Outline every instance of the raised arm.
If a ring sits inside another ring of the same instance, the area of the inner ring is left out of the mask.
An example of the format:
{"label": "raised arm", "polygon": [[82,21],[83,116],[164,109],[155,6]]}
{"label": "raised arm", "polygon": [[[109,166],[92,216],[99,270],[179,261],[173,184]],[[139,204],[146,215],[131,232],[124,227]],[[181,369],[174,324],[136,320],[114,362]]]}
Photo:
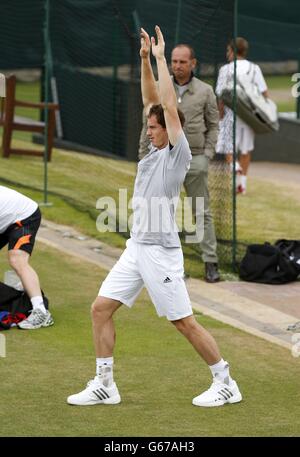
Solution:
{"label": "raised arm", "polygon": [[166,125],[170,143],[175,146],[179,137],[182,132],[182,129],[177,109],[177,102],[174,87],[170,76],[165,57],[165,45],[163,35],[158,25],[155,29],[157,37],[157,45],[154,37],[151,37],[152,53],[156,59],[158,72],[160,102],[163,108]]}
{"label": "raised arm", "polygon": [[147,115],[152,105],[160,104],[159,95],[157,89],[156,84],[151,65],[150,58],[150,53],[151,45],[149,36],[145,30],[141,27],[141,46],[140,50],[141,64],[141,86],[142,98],[145,111],[146,115]]}

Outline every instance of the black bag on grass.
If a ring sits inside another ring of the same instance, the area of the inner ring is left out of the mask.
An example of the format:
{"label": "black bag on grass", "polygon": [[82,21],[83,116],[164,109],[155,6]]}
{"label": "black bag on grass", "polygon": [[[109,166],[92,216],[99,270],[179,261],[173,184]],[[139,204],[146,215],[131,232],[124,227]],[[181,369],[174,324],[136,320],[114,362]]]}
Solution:
{"label": "black bag on grass", "polygon": [[[26,292],[17,290],[12,287],[0,282],[0,311],[7,311],[13,315],[18,312],[24,314],[28,316],[30,311],[32,310],[32,305],[29,297]],[[45,307],[48,310],[48,299],[44,295],[42,291]]]}
{"label": "black bag on grass", "polygon": [[295,281],[300,273],[300,271],[296,270],[288,252],[284,249],[281,243],[281,247],[267,243],[263,244],[253,244],[248,246],[246,253],[240,264],[239,276],[242,280],[260,283],[273,284],[284,284],[293,281]]}
{"label": "black bag on grass", "polygon": [[288,258],[289,267],[292,275],[293,274],[297,276],[300,275],[300,240],[291,240],[281,239],[276,241],[275,245],[280,251],[284,256],[284,258]]}

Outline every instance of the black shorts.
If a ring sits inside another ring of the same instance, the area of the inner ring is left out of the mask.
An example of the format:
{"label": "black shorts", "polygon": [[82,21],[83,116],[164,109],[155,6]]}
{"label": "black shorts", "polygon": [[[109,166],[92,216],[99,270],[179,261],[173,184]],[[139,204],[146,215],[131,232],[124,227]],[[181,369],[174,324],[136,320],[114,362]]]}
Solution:
{"label": "black shorts", "polygon": [[41,213],[39,208],[30,216],[22,221],[18,221],[7,228],[7,229],[4,233],[0,234],[0,250],[8,243],[8,250],[17,250],[19,249],[31,254],[34,246],[36,234],[39,228],[41,220]]}

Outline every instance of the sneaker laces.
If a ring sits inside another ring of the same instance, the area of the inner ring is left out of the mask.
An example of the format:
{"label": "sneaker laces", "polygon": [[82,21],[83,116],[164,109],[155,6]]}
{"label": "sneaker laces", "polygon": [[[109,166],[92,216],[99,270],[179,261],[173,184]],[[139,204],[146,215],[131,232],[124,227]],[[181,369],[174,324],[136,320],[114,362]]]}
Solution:
{"label": "sneaker laces", "polygon": [[90,388],[94,387],[99,386],[100,383],[101,385],[99,378],[97,374],[92,380],[88,381],[87,386],[88,387],[92,387]]}
{"label": "sneaker laces", "polygon": [[230,389],[230,387],[226,384],[215,378],[214,378],[212,383],[210,387],[207,391],[207,392],[212,393],[217,393],[225,386]]}
{"label": "sneaker laces", "polygon": [[113,379],[103,378],[98,375],[96,375],[94,379],[90,380],[87,384],[87,387],[92,388],[100,388],[98,387],[110,388],[113,384]]}
{"label": "sneaker laces", "polygon": [[45,320],[46,314],[41,311],[41,310],[37,308],[30,311],[30,314],[26,320],[27,320],[27,322],[34,324],[39,324],[43,322]]}

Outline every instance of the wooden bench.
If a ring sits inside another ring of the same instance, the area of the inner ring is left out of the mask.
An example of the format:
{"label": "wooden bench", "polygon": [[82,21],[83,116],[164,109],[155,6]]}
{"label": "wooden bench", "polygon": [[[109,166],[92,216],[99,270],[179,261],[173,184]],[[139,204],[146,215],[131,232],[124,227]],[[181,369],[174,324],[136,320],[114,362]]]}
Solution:
{"label": "wooden bench", "polygon": [[48,133],[45,132],[45,122],[35,120],[25,117],[15,116],[15,107],[30,108],[35,108],[40,110],[44,110],[46,106],[45,102],[34,103],[18,100],[16,98],[16,75],[11,75],[6,78],[6,97],[1,99],[0,116],[0,124],[3,128],[2,139],[2,155],[7,158],[12,154],[21,154],[39,156],[44,156],[44,151],[40,151],[32,149],[11,148],[11,143],[13,131],[27,131],[41,133],[45,135],[47,134],[48,146],[48,161],[50,161],[52,152],[55,129],[55,111],[59,109],[58,105],[54,103],[48,103]]}

